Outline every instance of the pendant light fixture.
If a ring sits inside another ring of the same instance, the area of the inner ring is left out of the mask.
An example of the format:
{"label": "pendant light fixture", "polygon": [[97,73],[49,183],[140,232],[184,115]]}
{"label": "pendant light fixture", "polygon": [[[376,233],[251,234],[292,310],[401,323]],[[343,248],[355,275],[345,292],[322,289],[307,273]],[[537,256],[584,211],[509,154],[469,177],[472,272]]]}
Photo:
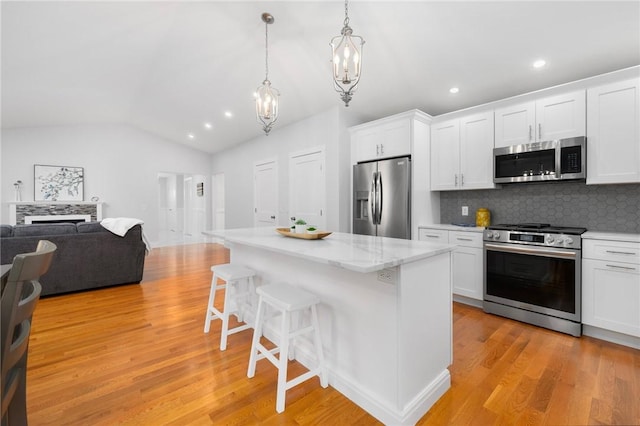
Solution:
{"label": "pendant light fixture", "polygon": [[362,37],[354,35],[352,29],[349,25],[348,8],[348,0],[345,0],[345,14],[344,25],[341,31],[341,35],[333,38],[330,43],[332,50],[332,59],[333,77],[335,90],[341,94],[341,98],[347,107],[357,87],[361,74],[362,49],[364,42]]}
{"label": "pendant light fixture", "polygon": [[268,135],[273,126],[277,120],[279,111],[279,91],[271,86],[271,83],[268,78],[268,25],[273,23],[274,19],[272,15],[266,12],[261,15],[262,20],[265,24],[265,78],[261,86],[258,87],[255,93],[256,111],[257,121],[262,124],[265,135]]}

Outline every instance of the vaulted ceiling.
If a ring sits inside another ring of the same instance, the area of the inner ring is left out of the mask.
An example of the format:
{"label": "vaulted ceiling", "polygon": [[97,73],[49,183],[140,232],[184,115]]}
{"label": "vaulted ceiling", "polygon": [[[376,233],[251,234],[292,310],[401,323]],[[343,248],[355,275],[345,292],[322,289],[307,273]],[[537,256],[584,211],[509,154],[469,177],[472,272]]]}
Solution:
{"label": "vaulted ceiling", "polygon": [[[329,40],[341,31],[344,15],[343,1],[155,1],[144,2],[50,1],[3,1],[1,5],[2,23],[2,128],[103,123],[126,123],[175,142],[213,153],[263,134],[255,119],[253,92],[265,77],[264,11],[275,16],[275,23],[269,26],[269,78],[280,91],[281,110],[276,129],[342,103],[331,82]],[[351,28],[365,39],[362,80],[349,109],[370,120],[414,108],[435,115],[591,76],[640,64],[640,1],[439,1],[352,1],[348,4]],[[542,57],[548,63],[543,69],[534,69],[531,62]],[[461,88],[458,94],[448,93],[452,86]],[[210,130],[204,128],[204,122],[213,124]],[[224,117],[229,110],[234,117]]]}

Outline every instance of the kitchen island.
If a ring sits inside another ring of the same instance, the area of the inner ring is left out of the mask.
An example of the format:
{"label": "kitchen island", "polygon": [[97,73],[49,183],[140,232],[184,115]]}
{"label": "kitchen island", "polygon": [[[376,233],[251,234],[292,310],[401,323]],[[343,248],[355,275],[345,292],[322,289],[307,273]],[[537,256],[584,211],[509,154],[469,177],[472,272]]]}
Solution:
{"label": "kitchen island", "polygon": [[[276,282],[285,282],[305,289],[320,296],[319,314],[322,342],[329,374],[329,384],[385,424],[415,424],[450,387],[450,375],[447,367],[452,363],[452,315],[450,253],[454,246],[443,244],[341,233],[334,233],[321,240],[294,239],[278,234],[274,228],[246,228],[242,229],[204,231],[205,235],[222,239],[230,250],[231,262],[253,268],[258,274],[257,285]],[[310,344],[296,341],[296,357],[304,366],[312,363]],[[269,339],[276,328],[266,328],[265,333]]]}

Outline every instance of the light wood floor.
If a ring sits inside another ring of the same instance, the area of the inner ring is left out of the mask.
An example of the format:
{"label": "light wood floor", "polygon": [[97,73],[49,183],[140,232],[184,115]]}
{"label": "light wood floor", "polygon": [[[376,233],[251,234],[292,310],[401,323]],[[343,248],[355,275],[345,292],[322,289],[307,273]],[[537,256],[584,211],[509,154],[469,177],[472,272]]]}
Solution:
{"label": "light wood floor", "polygon": [[[157,248],[147,258],[143,283],[41,299],[36,309],[29,353],[28,376],[28,409],[30,425],[105,425],[124,424],[147,425],[271,424],[304,425],[373,425],[379,422],[332,388],[323,389],[316,378],[288,391],[286,412],[279,415],[275,412],[276,369],[267,362],[259,362],[254,379],[245,377],[252,331],[231,335],[227,351],[218,351],[220,322],[213,323],[210,335],[202,332],[211,276],[210,265],[228,261],[228,251],[216,243]],[[452,387],[420,421],[420,425],[515,424],[581,425],[586,424],[640,424],[640,351],[585,337],[579,339],[490,315],[462,304],[454,304],[454,362],[451,367]],[[295,364],[290,370],[296,374],[302,368]]]}

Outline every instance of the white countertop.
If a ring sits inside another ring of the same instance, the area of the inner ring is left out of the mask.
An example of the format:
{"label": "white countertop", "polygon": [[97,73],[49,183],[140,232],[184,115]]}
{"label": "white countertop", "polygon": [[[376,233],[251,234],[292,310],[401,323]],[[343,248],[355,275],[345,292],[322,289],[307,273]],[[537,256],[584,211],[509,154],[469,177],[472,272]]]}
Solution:
{"label": "white countertop", "polygon": [[582,239],[604,240],[608,240],[626,242],[640,242],[640,234],[627,233],[611,232],[606,232],[588,231],[582,234]]}
{"label": "white countertop", "polygon": [[449,224],[430,224],[428,225],[419,225],[418,228],[440,229],[445,230],[455,231],[470,232],[482,233],[485,229],[485,227],[469,226],[464,226]]}
{"label": "white countertop", "polygon": [[225,239],[225,243],[236,243],[280,253],[321,263],[332,265],[357,272],[368,273],[434,256],[451,251],[456,247],[453,245],[432,243],[423,241],[370,236],[336,232],[320,240],[306,240],[282,236],[272,227],[264,228],[249,228],[203,231],[204,235]]}

